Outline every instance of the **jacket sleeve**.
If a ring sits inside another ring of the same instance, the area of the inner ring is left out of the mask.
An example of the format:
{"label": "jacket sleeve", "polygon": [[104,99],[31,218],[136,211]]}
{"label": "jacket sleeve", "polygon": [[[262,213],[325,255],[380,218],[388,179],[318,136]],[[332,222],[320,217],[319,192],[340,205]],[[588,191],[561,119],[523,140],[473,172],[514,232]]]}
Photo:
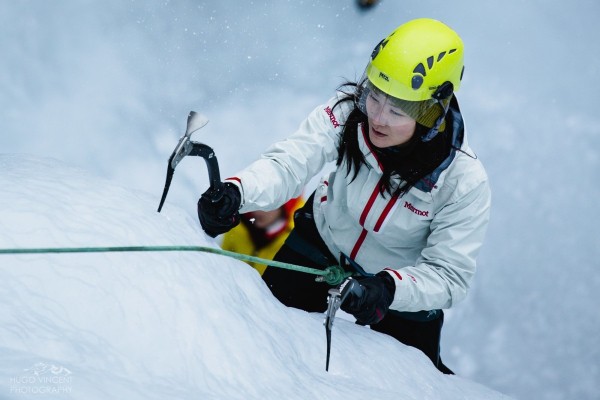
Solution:
{"label": "jacket sleeve", "polygon": [[488,182],[486,178],[479,181],[471,188],[456,190],[448,203],[433,218],[427,243],[415,265],[395,270],[386,269],[394,279],[396,286],[395,298],[390,308],[401,311],[416,311],[449,308],[465,298],[476,268],[476,257],[482,245],[489,219],[491,196]]}
{"label": "jacket sleeve", "polygon": [[327,163],[337,159],[337,149],[342,121],[345,121],[348,107],[343,104],[333,109],[338,97],[334,97],[329,102],[314,109],[302,123],[297,131],[286,139],[271,146],[261,155],[260,159],[254,162],[231,178],[225,179],[239,186],[242,196],[242,205],[240,209],[242,213],[258,210],[269,210],[280,206],[290,199],[301,195],[306,185],[314,176],[320,172]]}

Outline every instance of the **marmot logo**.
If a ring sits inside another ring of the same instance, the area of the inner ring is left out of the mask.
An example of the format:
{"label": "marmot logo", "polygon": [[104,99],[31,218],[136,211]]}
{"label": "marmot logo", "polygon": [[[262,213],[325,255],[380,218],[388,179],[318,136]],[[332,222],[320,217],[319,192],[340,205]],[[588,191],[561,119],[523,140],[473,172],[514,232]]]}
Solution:
{"label": "marmot logo", "polygon": [[327,114],[334,128],[338,128],[340,125],[337,120],[332,110],[328,105],[324,110]]}
{"label": "marmot logo", "polygon": [[424,211],[417,209],[410,203],[406,201],[405,200],[404,208],[406,208],[410,210],[412,212],[420,216],[428,217],[428,215],[429,211]]}

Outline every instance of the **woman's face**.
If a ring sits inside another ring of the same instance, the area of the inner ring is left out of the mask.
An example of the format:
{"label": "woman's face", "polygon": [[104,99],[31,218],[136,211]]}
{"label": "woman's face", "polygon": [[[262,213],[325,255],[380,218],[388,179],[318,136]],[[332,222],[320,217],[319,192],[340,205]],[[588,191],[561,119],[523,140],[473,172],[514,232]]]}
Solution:
{"label": "woman's face", "polygon": [[381,93],[371,90],[367,97],[366,104],[369,127],[369,137],[374,146],[380,148],[384,148],[401,145],[406,143],[413,137],[416,127],[416,121],[406,114],[399,108],[394,106],[387,96]]}

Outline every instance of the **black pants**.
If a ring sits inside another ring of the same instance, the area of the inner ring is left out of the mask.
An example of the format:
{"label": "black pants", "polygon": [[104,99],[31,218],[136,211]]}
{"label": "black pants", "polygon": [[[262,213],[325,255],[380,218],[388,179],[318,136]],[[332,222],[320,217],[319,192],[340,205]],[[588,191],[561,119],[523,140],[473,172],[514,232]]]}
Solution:
{"label": "black pants", "polygon": [[[417,348],[427,355],[436,367],[443,373],[452,374],[451,370],[444,365],[440,357],[440,344],[441,330],[443,323],[443,312],[439,309],[433,319],[427,320],[420,318],[420,313],[400,313],[391,311],[377,324],[370,326],[373,330],[390,335],[404,344]],[[331,254],[322,240],[312,219],[312,196],[302,209],[298,210],[295,215],[295,227],[286,242],[273,259],[275,260],[324,270],[327,266],[339,264],[336,258]],[[325,312],[327,308],[327,298],[330,287],[327,283],[315,282],[315,276],[309,274],[272,267],[268,267],[262,277],[276,298],[286,306],[300,309],[310,312]]]}

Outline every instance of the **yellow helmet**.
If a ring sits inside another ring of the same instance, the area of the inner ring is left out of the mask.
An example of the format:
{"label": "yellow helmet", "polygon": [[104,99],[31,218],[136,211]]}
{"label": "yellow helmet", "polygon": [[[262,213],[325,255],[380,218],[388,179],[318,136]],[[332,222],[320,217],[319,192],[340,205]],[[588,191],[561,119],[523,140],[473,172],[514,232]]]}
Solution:
{"label": "yellow helmet", "polygon": [[464,69],[463,59],[464,45],[458,34],[446,25],[439,21],[425,18],[410,21],[400,26],[378,44],[373,51],[371,58],[366,70],[367,77],[372,84],[380,90],[390,96],[407,101],[421,101],[433,99],[434,95],[443,85],[447,88],[451,82],[450,94],[459,89]]}

